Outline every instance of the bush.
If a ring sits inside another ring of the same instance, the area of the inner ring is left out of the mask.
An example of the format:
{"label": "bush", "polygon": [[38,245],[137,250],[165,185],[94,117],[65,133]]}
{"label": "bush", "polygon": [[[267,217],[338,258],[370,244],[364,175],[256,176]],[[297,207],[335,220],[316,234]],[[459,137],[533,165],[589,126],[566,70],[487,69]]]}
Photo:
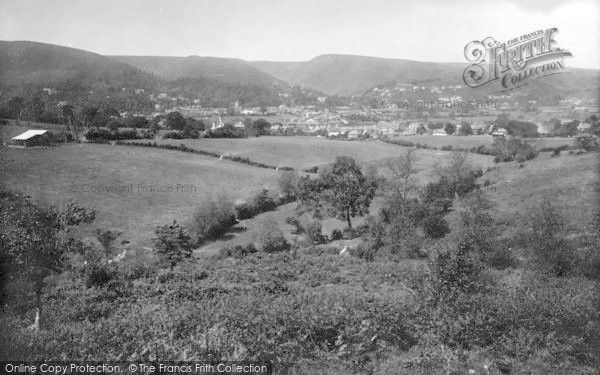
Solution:
{"label": "bush", "polygon": [[256,215],[256,211],[254,207],[251,205],[247,203],[243,202],[235,205],[235,213],[237,220],[245,220],[253,217]]}
{"label": "bush", "polygon": [[322,233],[322,225],[320,221],[316,220],[312,220],[305,225],[305,231],[311,243],[315,244],[319,244],[325,242],[325,239]]}
{"label": "bush", "polygon": [[484,259],[485,263],[494,268],[502,270],[513,267],[517,267],[517,261],[511,251],[508,247],[498,247],[489,252],[490,253],[485,254]]}
{"label": "bush", "polygon": [[528,244],[537,265],[556,276],[565,276],[571,269],[575,260],[575,253],[571,244],[566,238],[566,231],[564,219],[556,207],[548,201],[544,199],[541,203],[530,211],[529,220]]}
{"label": "bush", "polygon": [[332,229],[331,238],[333,240],[339,240],[343,239],[343,235],[342,231],[338,229],[334,229],[333,231]]}
{"label": "bush", "polygon": [[372,262],[374,259],[377,252],[377,248],[370,245],[368,241],[363,241],[355,247],[350,249],[350,254],[354,256],[367,262]]}
{"label": "bush", "polygon": [[524,140],[514,137],[507,139],[503,137],[499,137],[494,139],[493,145],[495,157],[494,162],[507,162],[515,160],[522,162],[535,158],[538,154],[537,148],[529,144]]}
{"label": "bush", "polygon": [[443,250],[433,251],[430,255],[428,263],[429,271],[429,285],[434,297],[441,302],[451,299],[460,293],[471,293],[477,291],[479,284],[479,277],[481,268],[468,245],[464,243],[460,243],[454,248]]}
{"label": "bush", "polygon": [[259,193],[257,194],[253,200],[253,206],[256,213],[261,213],[274,210],[277,206],[273,199],[269,195],[268,189],[264,189]]}
{"label": "bush", "polygon": [[187,233],[184,228],[175,221],[170,225],[160,226],[156,228],[155,232],[156,236],[153,241],[156,250],[162,263],[169,266],[172,271],[175,265],[183,259],[191,257],[192,251],[192,245],[191,238]]}
{"label": "bush", "polygon": [[194,233],[200,241],[217,239],[221,237],[233,226],[237,223],[236,214],[233,203],[224,194],[215,199],[209,196],[204,199],[194,212],[192,220],[192,229]]}
{"label": "bush", "polygon": [[183,132],[173,131],[175,132],[171,132],[165,133],[162,137],[162,139],[185,139],[186,137],[184,133]]}
{"label": "bush", "polygon": [[583,149],[587,151],[591,151],[600,149],[600,144],[598,136],[586,134],[582,135],[580,135],[576,137],[576,143],[577,147]]}
{"label": "bush", "polygon": [[263,252],[270,253],[280,252],[289,250],[291,246],[285,238],[281,230],[274,219],[267,218],[258,224],[254,234],[254,241]]}
{"label": "bush", "polygon": [[267,253],[273,253],[277,252],[286,251],[291,247],[289,243],[285,238],[282,233],[274,233],[269,235],[267,239],[263,242],[262,250]]}
{"label": "bush", "polygon": [[279,204],[283,204],[287,203],[287,199],[275,200],[269,196],[268,190],[264,189],[255,196],[250,204],[244,202],[239,204],[235,205],[235,214],[238,220],[243,220],[251,218],[261,213],[271,211],[276,209]]}
{"label": "bush", "polygon": [[107,143],[110,141],[124,140],[133,139],[141,139],[135,130],[130,130],[111,132],[105,129],[100,129],[98,130],[90,130],[85,134],[85,138],[90,142],[95,143]]}
{"label": "bush", "polygon": [[116,275],[115,271],[108,265],[104,264],[94,264],[85,268],[85,283],[87,288],[94,287],[102,287],[109,283]]}
{"label": "bush", "polygon": [[293,171],[285,171],[280,175],[278,182],[281,194],[286,197],[294,197],[295,195],[296,184],[299,177],[297,173]]}
{"label": "bush", "polygon": [[223,258],[232,257],[238,259],[244,258],[250,254],[258,252],[256,248],[251,242],[245,246],[240,245],[230,246],[224,247],[220,249],[219,254],[219,258]]}
{"label": "bush", "polygon": [[444,236],[451,231],[450,230],[449,226],[445,219],[440,215],[432,215],[425,217],[422,223],[423,228],[427,236],[433,238],[440,238]]}

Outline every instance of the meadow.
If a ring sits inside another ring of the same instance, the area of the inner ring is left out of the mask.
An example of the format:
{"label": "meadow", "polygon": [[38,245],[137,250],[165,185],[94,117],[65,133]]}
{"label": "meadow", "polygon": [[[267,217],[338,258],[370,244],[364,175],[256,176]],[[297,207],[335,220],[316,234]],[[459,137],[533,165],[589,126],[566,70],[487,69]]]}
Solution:
{"label": "meadow", "polygon": [[[306,137],[300,136],[288,137],[264,136],[263,137],[232,139],[227,138],[213,139],[193,139],[175,140],[171,139],[157,140],[157,144],[179,145],[184,144],[189,148],[249,158],[251,160],[271,165],[292,167],[296,169],[302,169],[331,164],[337,156],[348,156],[353,158],[364,165],[381,160],[397,157],[403,153],[404,148],[399,146],[377,141],[351,141],[329,140],[318,137]],[[444,159],[450,152],[431,150],[418,150],[419,158],[423,167],[428,167]],[[493,157],[482,155],[473,155],[475,162],[483,165],[493,161]]]}
{"label": "meadow", "polygon": [[[72,200],[98,210],[99,216],[96,225],[108,229],[123,231],[122,239],[147,245],[156,225],[164,225],[175,219],[180,221],[189,219],[196,205],[209,195],[227,194],[232,200],[249,198],[264,188],[275,191],[279,173],[273,170],[252,167],[242,164],[199,155],[185,154],[177,151],[96,144],[69,144],[52,147],[23,149],[0,147],[0,158],[2,165],[0,172],[0,182],[7,188],[24,192],[36,200],[61,206]],[[173,191],[162,191],[171,186]]]}
{"label": "meadow", "polygon": [[[161,360],[270,360],[278,374],[492,374],[508,367],[515,374],[597,374],[600,330],[599,299],[600,258],[595,247],[594,232],[588,229],[597,208],[598,152],[550,157],[548,152],[524,163],[494,163],[491,156],[468,154],[470,162],[484,173],[476,182],[485,186],[484,196],[492,202],[491,222],[475,223],[477,231],[468,232],[460,228],[466,198],[455,198],[447,219],[453,230],[443,238],[423,240],[420,255],[407,255],[404,242],[376,249],[371,258],[355,250],[372,242],[371,231],[320,244],[295,243],[287,217],[297,215],[295,201],[241,222],[226,237],[195,250],[195,256],[167,268],[150,240],[157,225],[188,221],[197,205],[210,194],[226,193],[231,200],[248,199],[264,188],[277,193],[280,171],[175,150],[96,144],[70,144],[30,149],[0,147],[2,188],[26,192],[42,205],[50,203],[63,207],[70,199],[99,212],[93,226],[82,228],[83,236],[98,228],[125,232],[111,247],[111,255],[130,250],[118,261],[94,260],[93,251],[103,251],[91,245],[83,254],[70,254],[62,272],[47,278],[42,296],[44,323],[40,330],[29,329],[34,317],[33,294],[24,293],[19,282],[6,289],[7,307],[0,316],[0,336],[15,337],[11,345],[0,345],[0,359],[134,360],[143,362]],[[259,162],[303,168],[330,164],[339,155],[355,156],[363,166],[374,165],[380,175],[387,176],[387,164],[407,148],[375,141],[332,141],[309,137],[262,137],[247,139],[214,139],[158,141],[164,143],[244,156]],[[570,274],[556,276],[537,266],[528,241],[529,214],[543,197],[555,204],[568,223],[574,263]],[[263,248],[249,255],[225,256],[220,250],[225,246],[249,244],[264,221],[271,220],[292,245],[291,251],[268,252]],[[416,149],[417,182],[422,185],[435,179],[433,168],[445,164],[452,153],[445,151]],[[491,258],[482,250],[470,250],[480,258],[443,258],[460,250],[462,237],[484,238],[501,257]],[[346,225],[341,221],[325,217],[321,222],[325,236]],[[380,190],[368,214],[376,216],[385,202]],[[337,255],[345,244],[353,248],[350,256]],[[365,217],[352,220],[356,228],[366,223]],[[179,186],[183,191],[161,191],[166,186]],[[93,188],[113,188],[109,191],[89,191]]]}
{"label": "meadow", "polygon": [[[491,146],[494,138],[488,135],[454,136],[413,135],[413,136],[392,137],[391,140],[399,140],[412,142],[439,148],[446,146],[451,146],[455,148],[469,148],[483,146]],[[533,144],[538,148],[551,147],[558,147],[564,145],[572,146],[575,142],[574,138],[556,137],[550,137],[546,138],[531,138],[526,140]]]}

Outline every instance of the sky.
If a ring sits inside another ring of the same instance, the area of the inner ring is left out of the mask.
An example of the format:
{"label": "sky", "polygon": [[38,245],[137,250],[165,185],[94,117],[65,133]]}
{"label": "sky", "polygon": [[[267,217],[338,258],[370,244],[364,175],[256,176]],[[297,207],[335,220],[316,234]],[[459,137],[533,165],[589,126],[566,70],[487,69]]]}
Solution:
{"label": "sky", "polygon": [[29,40],[78,48],[106,55],[214,56],[239,58],[247,60],[306,61],[322,54],[348,54],[438,62],[466,62],[463,49],[468,42],[492,36],[501,42],[538,30],[557,26],[559,31],[555,39],[560,47],[573,53],[566,66],[600,69],[600,0],[466,0],[462,1],[424,0],[213,0],[0,0],[0,40]]}

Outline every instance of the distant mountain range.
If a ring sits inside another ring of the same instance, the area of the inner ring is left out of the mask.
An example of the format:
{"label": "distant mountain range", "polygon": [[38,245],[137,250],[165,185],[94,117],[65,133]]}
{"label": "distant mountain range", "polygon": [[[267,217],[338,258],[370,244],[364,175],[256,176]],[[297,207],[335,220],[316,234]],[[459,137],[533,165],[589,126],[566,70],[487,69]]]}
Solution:
{"label": "distant mountain range", "polygon": [[259,69],[293,85],[313,88],[329,95],[349,95],[360,94],[376,86],[394,81],[403,82],[455,82],[461,79],[465,64],[453,63],[431,63],[406,60],[347,55],[322,55],[305,62],[270,62],[262,61],[250,62],[251,65]]}
{"label": "distant mountain range", "polygon": [[[252,102],[254,96],[259,95],[265,104],[299,92],[297,86],[307,89],[310,95],[371,96],[375,87],[393,87],[399,84],[413,84],[425,86],[440,85],[462,85],[462,75],[467,63],[437,63],[348,55],[324,55],[302,62],[246,61],[239,59],[191,56],[185,57],[143,56],[105,56],[83,50],[48,44],[25,41],[8,42],[0,40],[0,92],[7,93],[32,87],[49,86],[72,92],[91,90],[115,91],[124,88],[142,88],[151,92],[162,90],[182,90],[188,95],[196,93],[205,97],[218,96],[220,101],[235,101],[236,95],[244,95],[245,102]],[[598,98],[600,83],[600,70],[571,69],[569,74],[534,81],[525,88],[525,92],[531,95],[560,97],[570,95],[578,95]],[[479,93],[488,93],[486,88]]]}
{"label": "distant mountain range", "polygon": [[153,73],[165,79],[170,80],[189,77],[198,78],[204,77],[213,79],[228,83],[232,83],[253,84],[265,86],[269,86],[274,85],[289,89],[289,85],[283,80],[277,78],[254,67],[246,61],[239,59],[195,56],[183,57],[141,56],[106,56],[113,60],[124,63],[145,71]]}
{"label": "distant mountain range", "polygon": [[87,89],[95,85],[114,85],[118,87],[136,87],[148,89],[156,85],[157,81],[156,77],[132,66],[95,53],[61,46],[27,41],[18,41],[14,42],[0,41],[0,85],[4,90],[25,85],[56,87],[60,89],[68,85],[70,90]]}

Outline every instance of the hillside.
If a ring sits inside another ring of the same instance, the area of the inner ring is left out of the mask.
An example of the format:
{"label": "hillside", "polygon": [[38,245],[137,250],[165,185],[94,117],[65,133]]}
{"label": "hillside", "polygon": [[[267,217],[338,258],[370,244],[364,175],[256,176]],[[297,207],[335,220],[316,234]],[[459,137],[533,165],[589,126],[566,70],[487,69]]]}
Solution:
{"label": "hillside", "polygon": [[305,62],[272,62],[260,61],[250,62],[251,65],[291,84],[311,88],[322,91],[330,95],[345,95],[360,94],[374,86],[394,81],[403,82],[443,82],[455,80],[461,77],[464,69],[464,64],[452,63],[432,63],[395,59],[348,55],[322,55]]}
{"label": "hillside", "polygon": [[118,62],[98,54],[82,50],[49,44],[26,41],[0,41],[0,89],[10,91],[26,85],[30,85],[37,88],[42,87],[55,87],[60,90],[79,91],[86,91],[96,88],[119,89],[123,87],[132,87],[148,89],[156,85],[157,81],[155,77],[138,69],[124,63]]}
{"label": "hillside", "polygon": [[184,57],[141,56],[108,56],[115,61],[125,63],[145,71],[150,72],[168,80],[174,80],[180,78],[209,78],[228,83],[252,84],[256,85],[269,86],[273,85],[283,87],[288,86],[285,82],[270,75],[252,66],[246,61],[239,59],[211,57],[190,56]]}
{"label": "hillside", "polygon": [[[305,62],[280,62],[258,61],[250,62],[251,65],[291,84],[318,90],[330,95],[349,95],[364,94],[368,96],[374,87],[392,88],[399,84],[419,84],[428,86],[457,85],[464,86],[462,78],[466,63],[439,63],[421,62],[406,60],[347,55],[322,55]],[[548,103],[571,95],[583,98],[597,98],[600,85],[600,74],[599,70],[571,68],[567,74],[558,75],[534,81],[519,89],[519,93],[533,99]],[[497,86],[488,85],[478,89],[464,87],[459,94],[465,97],[483,97],[498,91]]]}
{"label": "hillside", "polygon": [[[322,55],[305,62],[291,62],[245,61],[240,59],[192,56],[185,57],[137,56],[104,56],[83,50],[48,44],[25,41],[0,41],[0,93],[9,95],[25,95],[31,89],[39,90],[44,87],[52,87],[66,95],[88,95],[89,90],[102,95],[118,92],[123,88],[142,88],[149,92],[168,92],[176,96],[201,97],[204,105],[228,105],[237,100],[247,105],[280,105],[282,92],[292,93],[291,101],[301,104],[311,102],[322,93],[329,95],[361,95],[366,99],[380,98],[381,93],[373,88],[386,88],[398,94],[402,85],[418,85],[427,89],[413,93],[419,99],[437,98],[438,94],[430,93],[430,86],[460,85],[464,88],[452,93],[466,98],[481,98],[498,91],[498,87],[489,85],[478,89],[465,88],[462,78],[466,63],[435,63],[350,55]],[[524,96],[524,100],[534,100],[543,105],[551,105],[569,96],[584,98],[597,98],[600,85],[599,70],[581,69],[570,69],[568,73],[533,81],[513,93]],[[386,96],[388,100],[411,99],[406,97]],[[291,90],[291,86],[300,86],[303,90]],[[311,97],[306,96],[307,90],[313,90]]]}

